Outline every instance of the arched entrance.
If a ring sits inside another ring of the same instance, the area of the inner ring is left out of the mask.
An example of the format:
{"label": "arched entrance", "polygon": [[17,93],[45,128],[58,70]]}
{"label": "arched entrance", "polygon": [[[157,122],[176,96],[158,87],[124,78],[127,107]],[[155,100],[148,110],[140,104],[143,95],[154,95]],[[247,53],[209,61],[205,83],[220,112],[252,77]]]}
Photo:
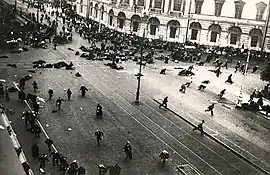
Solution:
{"label": "arched entrance", "polygon": [[109,14],[109,25],[112,26],[113,25],[113,21],[114,13],[112,9],[110,10],[108,16]]}
{"label": "arched entrance", "polygon": [[80,13],[83,13],[83,0],[80,0]]}
{"label": "arched entrance", "polygon": [[213,24],[209,26],[208,30],[210,35],[210,40],[208,41],[215,43],[217,42],[220,36],[221,30],[221,26],[217,24]]}
{"label": "arched entrance", "polygon": [[263,34],[261,30],[256,28],[254,28],[249,32],[250,40],[250,46],[253,47],[260,47],[261,43],[261,41]]}
{"label": "arched entrance", "polygon": [[190,24],[191,36],[191,40],[198,40],[199,38],[200,33],[202,28],[201,24],[198,22],[193,22]]}
{"label": "arched entrance", "polygon": [[149,19],[148,26],[149,24],[150,34],[151,35],[155,36],[156,35],[159,28],[160,23],[158,19],[156,17],[152,17]]}
{"label": "arched entrance", "polygon": [[89,8],[89,13],[91,17],[92,15],[93,7],[93,3],[91,2],[90,1]]}
{"label": "arched entrance", "polygon": [[120,29],[124,29],[123,28],[125,25],[126,16],[125,13],[121,12],[119,12],[118,17],[118,26]]}
{"label": "arched entrance", "polygon": [[95,12],[94,17],[97,18],[98,16],[98,4],[96,4],[94,10],[95,8]]}
{"label": "arched entrance", "polygon": [[228,29],[229,33],[229,39],[230,37],[229,43],[232,45],[237,45],[239,42],[241,37],[242,31],[240,27],[236,26],[233,26]]}
{"label": "arched entrance", "polygon": [[134,32],[138,32],[140,23],[141,23],[141,17],[138,15],[133,15],[131,19],[131,30]]}
{"label": "arched entrance", "polygon": [[104,14],[104,6],[102,4],[101,9],[101,20],[103,20]]}
{"label": "arched entrance", "polygon": [[167,30],[169,34],[169,38],[176,38],[176,36],[179,32],[180,24],[179,22],[175,20],[172,20],[168,22],[167,26]]}

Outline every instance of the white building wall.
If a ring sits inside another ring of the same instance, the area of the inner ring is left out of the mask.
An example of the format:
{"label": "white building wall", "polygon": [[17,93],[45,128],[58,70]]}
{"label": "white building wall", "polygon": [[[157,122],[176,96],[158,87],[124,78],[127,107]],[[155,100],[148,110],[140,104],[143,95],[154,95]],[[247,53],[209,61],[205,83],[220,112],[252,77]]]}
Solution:
{"label": "white building wall", "polygon": [[[257,9],[255,3],[262,2],[268,5],[268,0],[242,0],[246,2],[243,9],[242,19],[234,19],[235,11],[235,0],[227,0],[224,2],[220,17],[214,16],[215,6],[214,0],[204,0],[202,8],[201,14],[194,14],[195,8],[195,0],[188,0],[182,3],[182,7],[184,4],[184,12],[182,16],[170,15],[170,12],[173,5],[173,0],[170,7],[169,0],[164,0],[164,12],[160,14],[151,12],[149,8],[150,4],[150,0],[145,0],[145,10],[137,10],[136,14],[142,17],[144,12],[151,17],[156,17],[160,20],[160,25],[156,33],[156,36],[150,36],[149,31],[150,33],[148,22],[142,22],[139,26],[139,31],[135,33],[142,37],[144,29],[146,30],[146,37],[157,39],[161,38],[168,41],[181,42],[181,43],[185,41],[189,12],[190,1],[191,1],[191,8],[190,23],[195,20],[201,24],[202,29],[198,34],[198,38],[197,42],[200,44],[206,44],[213,45],[228,46],[230,41],[230,35],[228,31],[229,27],[235,25],[240,27],[243,32],[237,45],[231,45],[234,47],[240,47],[244,43],[246,47],[250,45],[250,39],[249,34],[250,30],[257,27],[263,31],[264,29],[265,21],[255,21]],[[99,0],[99,10],[97,19],[91,18],[99,22],[100,14],[100,6],[104,4],[104,16],[101,22],[107,26],[109,25],[109,18],[108,14],[110,9],[114,10],[113,24],[110,28],[124,32],[130,33],[131,29],[131,18],[134,14],[133,0],[126,6],[122,6],[118,0],[116,6],[110,4],[110,1],[104,0]],[[214,23],[218,23],[221,27],[222,31],[216,43],[209,43],[210,35],[208,30],[209,26]],[[167,25],[170,20],[176,20],[180,21],[180,27],[176,34],[176,39],[169,38],[169,28]],[[125,12],[126,18],[124,29],[120,30],[118,26],[117,16],[120,11]],[[77,0],[77,13],[85,18],[87,14],[87,7],[90,0],[83,0],[83,13],[80,13],[80,0]],[[267,50],[270,50],[270,29],[267,34],[266,42]],[[266,19],[268,7],[267,7],[263,15],[263,19]],[[188,41],[191,37],[191,29],[188,32]],[[94,8],[96,1],[95,0],[91,0]],[[95,10],[93,8],[93,17]]]}

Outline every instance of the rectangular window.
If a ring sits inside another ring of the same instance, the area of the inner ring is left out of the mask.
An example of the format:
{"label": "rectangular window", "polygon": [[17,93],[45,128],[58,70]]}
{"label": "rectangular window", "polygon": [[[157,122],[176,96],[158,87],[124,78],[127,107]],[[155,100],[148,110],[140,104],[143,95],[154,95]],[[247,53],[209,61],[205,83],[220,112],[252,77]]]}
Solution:
{"label": "rectangular window", "polygon": [[212,31],[211,34],[210,38],[210,42],[216,42],[218,33],[214,31]]}
{"label": "rectangular window", "polygon": [[83,5],[81,5],[80,8],[80,13],[83,13]]}
{"label": "rectangular window", "polygon": [[137,5],[140,6],[144,6],[144,0],[138,0],[138,1]]}
{"label": "rectangular window", "polygon": [[155,8],[161,9],[162,4],[162,0],[155,0],[154,7]]}
{"label": "rectangular window", "polygon": [[260,9],[258,9],[256,16],[256,20],[262,20],[263,15],[263,11]]}
{"label": "rectangular window", "polygon": [[124,24],[124,20],[123,19],[119,19],[119,28],[122,29],[123,29]]}
{"label": "rectangular window", "polygon": [[170,38],[175,38],[176,34],[176,32],[177,28],[175,27],[170,27]]}
{"label": "rectangular window", "polygon": [[223,3],[221,2],[216,2],[215,5],[215,16],[220,16],[221,14],[222,7],[224,2]]}
{"label": "rectangular window", "polygon": [[137,32],[138,31],[139,23],[137,22],[133,22],[133,32]]}
{"label": "rectangular window", "polygon": [[101,14],[101,20],[103,20],[104,11],[102,11]]}
{"label": "rectangular window", "polygon": [[192,29],[191,32],[191,40],[197,40],[197,38],[198,30],[196,29]]}
{"label": "rectangular window", "polygon": [[235,18],[240,19],[242,15],[243,8],[245,4],[245,2],[240,0],[241,1],[235,1]]}
{"label": "rectangular window", "polygon": [[257,10],[256,16],[256,20],[262,20],[263,15],[267,6],[268,5],[263,2],[260,2],[256,4]]}
{"label": "rectangular window", "polygon": [[110,15],[109,24],[112,25],[113,21],[113,16],[111,16]]}
{"label": "rectangular window", "polygon": [[182,0],[174,0],[173,10],[176,11],[180,11],[181,9]]}
{"label": "rectangular window", "polygon": [[235,45],[236,45],[238,39],[238,35],[236,34],[231,34],[230,39],[230,44]]}
{"label": "rectangular window", "polygon": [[251,47],[257,47],[258,40],[258,36],[251,36]]}
{"label": "rectangular window", "polygon": [[203,0],[196,0],[195,3],[195,14],[201,14],[202,4],[203,6]]}
{"label": "rectangular window", "polygon": [[242,9],[238,6],[236,6],[235,9],[235,18],[240,19],[242,14]]}
{"label": "rectangular window", "polygon": [[156,25],[150,25],[150,35],[155,35],[156,33]]}

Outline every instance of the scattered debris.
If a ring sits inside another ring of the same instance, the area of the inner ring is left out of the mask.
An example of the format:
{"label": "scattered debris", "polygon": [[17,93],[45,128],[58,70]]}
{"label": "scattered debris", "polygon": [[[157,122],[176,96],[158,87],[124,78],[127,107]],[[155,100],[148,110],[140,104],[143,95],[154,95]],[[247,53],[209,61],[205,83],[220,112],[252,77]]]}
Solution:
{"label": "scattered debris", "polygon": [[8,56],[6,55],[1,55],[0,58],[8,58]]}
{"label": "scattered debris", "polygon": [[18,50],[14,50],[10,52],[12,53],[21,53],[23,51],[19,49]]}
{"label": "scattered debris", "polygon": [[16,64],[8,64],[6,65],[13,68],[17,68]]}
{"label": "scattered debris", "polygon": [[67,49],[73,51],[75,50],[71,48],[70,48]]}
{"label": "scattered debris", "polygon": [[17,92],[19,90],[17,88],[13,87],[9,87],[8,90],[8,92],[12,93],[13,92]]}
{"label": "scattered debris", "polygon": [[74,75],[77,77],[81,77],[82,75],[78,72]]}
{"label": "scattered debris", "polygon": [[52,113],[57,113],[57,110],[52,110]]}
{"label": "scattered debris", "polygon": [[32,79],[32,75],[26,75],[24,78],[26,81]]}
{"label": "scattered debris", "polygon": [[72,131],[72,128],[69,128],[66,130],[71,131]]}
{"label": "scattered debris", "polygon": [[28,70],[28,72],[32,73],[36,73],[36,71],[32,70]]}
{"label": "scattered debris", "polygon": [[79,55],[80,54],[78,50],[77,52],[76,50],[75,55]]}
{"label": "scattered debris", "polygon": [[33,64],[41,64],[41,65],[46,63],[46,61],[42,60],[37,60],[39,61],[34,61]]}
{"label": "scattered debris", "polygon": [[51,64],[47,64],[43,67],[46,68],[53,68],[53,65]]}
{"label": "scattered debris", "polygon": [[209,84],[211,82],[208,80],[206,80],[201,82],[204,84]]}
{"label": "scattered debris", "polygon": [[47,124],[44,126],[48,127],[51,125]]}
{"label": "scattered debris", "polygon": [[47,62],[43,60],[37,60],[39,61],[34,61],[33,64],[45,64]]}
{"label": "scattered debris", "polygon": [[81,106],[80,108],[81,112],[83,109]]}

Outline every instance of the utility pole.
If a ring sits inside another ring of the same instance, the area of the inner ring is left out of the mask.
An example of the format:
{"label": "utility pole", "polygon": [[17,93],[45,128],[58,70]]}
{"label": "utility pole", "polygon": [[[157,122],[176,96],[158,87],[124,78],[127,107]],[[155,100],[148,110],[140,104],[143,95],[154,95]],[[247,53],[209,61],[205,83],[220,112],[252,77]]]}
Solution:
{"label": "utility pole", "polygon": [[17,12],[17,0],[15,0],[14,7],[15,15]]}
{"label": "utility pole", "polygon": [[37,15],[37,23],[39,23],[39,12],[40,4],[40,0],[38,0]]}
{"label": "utility pole", "polygon": [[189,9],[188,14],[188,18],[186,30],[185,40],[185,44],[188,40],[188,32],[189,28],[190,18],[191,14],[190,16],[191,12],[191,6],[192,0],[190,0]]}
{"label": "utility pole", "polygon": [[269,0],[268,7],[267,15],[266,19],[266,23],[265,24],[263,37],[261,49],[261,56],[264,51],[266,37],[268,29],[270,14],[270,0]]}
{"label": "utility pole", "polygon": [[139,65],[140,63],[139,72],[137,76],[136,74],[138,81],[138,83],[136,95],[136,99],[135,104],[139,104],[140,87],[141,79],[142,73],[141,75],[142,67],[143,52],[143,48],[145,37],[145,30],[144,28],[143,36],[141,42],[141,52],[140,61]]}

